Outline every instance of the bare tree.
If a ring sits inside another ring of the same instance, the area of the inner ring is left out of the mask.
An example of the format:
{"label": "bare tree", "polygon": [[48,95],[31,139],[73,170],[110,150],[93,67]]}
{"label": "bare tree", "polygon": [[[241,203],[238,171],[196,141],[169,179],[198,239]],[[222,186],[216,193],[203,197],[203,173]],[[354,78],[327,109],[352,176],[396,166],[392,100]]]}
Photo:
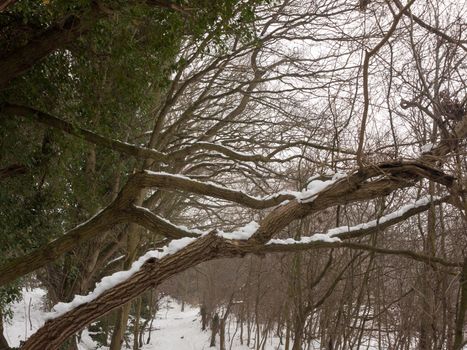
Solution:
{"label": "bare tree", "polygon": [[[276,292],[288,301],[263,312],[275,294],[263,294],[262,278],[256,277],[257,288],[242,287],[244,309],[233,308],[233,296],[216,302],[227,310],[219,321],[222,332],[229,314],[256,323],[257,349],[261,349],[260,334],[266,338],[277,321],[279,335],[286,327],[286,348],[298,350],[318,338],[331,349],[359,347],[373,335],[382,343],[410,345],[414,333],[418,332],[419,349],[462,348],[467,296],[465,289],[465,214],[465,139],[467,135],[467,111],[465,91],[465,36],[460,19],[467,9],[453,9],[450,4],[380,1],[351,4],[345,1],[327,0],[319,3],[291,1],[259,7],[256,14],[254,38],[228,37],[221,49],[210,34],[195,43],[190,38],[183,42],[169,86],[158,90],[149,116],[151,131],[122,142],[70,123],[65,118],[35,108],[9,103],[4,106],[1,113],[12,118],[24,117],[82,139],[92,147],[104,147],[137,161],[124,186],[119,175],[115,180],[115,189],[107,206],[86,221],[51,242],[0,267],[1,285],[44,267],[83,244],[100,243],[81,253],[86,270],[80,288],[67,289],[68,304],[57,306],[54,316],[26,342],[22,349],[54,349],[91,322],[122,306],[111,349],[120,348],[133,299],[187,269],[215,259],[271,254],[267,258],[277,264],[286,252],[294,255],[282,265],[287,272],[275,276],[281,282],[288,274],[287,293]],[[116,269],[109,261],[124,253],[123,271],[102,280],[88,296],[71,298],[75,293],[88,291],[95,280]],[[420,324],[401,306],[410,302],[421,317]],[[436,315],[435,305],[441,305],[446,312],[439,320]],[[456,322],[448,321],[453,304],[457,310]],[[241,273],[245,279],[254,270],[252,266]],[[411,287],[399,284],[404,280],[416,281]],[[459,286],[458,303],[451,285]],[[393,329],[395,336],[383,339]],[[394,271],[405,275],[395,278]]]}

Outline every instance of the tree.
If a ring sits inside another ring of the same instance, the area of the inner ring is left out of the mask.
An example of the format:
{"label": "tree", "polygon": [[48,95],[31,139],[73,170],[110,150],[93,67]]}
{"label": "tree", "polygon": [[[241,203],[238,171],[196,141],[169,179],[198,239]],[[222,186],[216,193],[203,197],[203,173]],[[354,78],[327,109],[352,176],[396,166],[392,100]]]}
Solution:
{"label": "tree", "polygon": [[[425,17],[416,16],[421,6],[393,2],[360,5],[331,0],[303,7],[292,1],[259,6],[251,2],[222,2],[213,6],[202,1],[186,4],[155,1],[132,5],[96,3],[84,5],[40,5],[30,13],[20,2],[7,7],[4,41],[12,45],[0,62],[2,93],[2,120],[9,135],[5,142],[12,155],[2,156],[2,180],[12,182],[2,195],[11,202],[30,203],[27,229],[37,234],[24,243],[16,239],[25,228],[10,218],[25,213],[23,205],[9,205],[5,210],[13,233],[6,261],[0,269],[0,283],[6,284],[35,270],[44,284],[60,269],[63,279],[48,289],[67,286],[55,301],[68,301],[22,348],[54,348],[98,317],[126,304],[118,319],[112,348],[120,348],[129,312],[129,302],[146,290],[195,265],[218,258],[338,248],[370,252],[367,272],[361,283],[367,286],[375,255],[397,255],[459,272],[464,262],[460,249],[437,256],[436,208],[452,207],[454,222],[465,215],[463,148],[467,131],[462,59],[466,52],[461,25],[454,8],[433,27],[429,17],[440,4],[428,3]],[[405,249],[378,238],[389,234],[393,226],[426,214],[426,243]],[[295,349],[300,348],[307,318],[332,294],[347,268],[335,269],[336,276],[321,301],[309,300],[303,309],[294,309]],[[122,252],[125,256],[119,268],[129,269],[101,282],[89,296],[73,298],[74,294],[87,292],[106,271],[107,262]],[[301,257],[294,259],[291,289],[301,300]],[[461,293],[456,329],[461,329],[467,294]],[[320,227],[312,222],[322,216],[337,227]],[[421,340],[430,346],[433,336],[423,336],[429,325],[420,325]],[[32,142],[17,147],[17,139],[23,140],[32,132]],[[156,249],[137,259],[146,249],[166,245],[162,252]],[[433,278],[428,268],[421,278],[430,282]],[[24,18],[32,15],[33,21],[23,29]],[[44,132],[33,129],[39,123],[48,127]],[[454,340],[456,348],[463,342],[462,334]],[[308,236],[316,228],[328,233]],[[363,286],[356,302],[363,305]],[[91,218],[76,227],[72,226],[93,214]],[[368,206],[374,209],[372,216],[365,213]],[[44,30],[32,33],[33,24]],[[41,276],[44,267],[53,272]],[[425,287],[425,300],[432,297]],[[23,182],[28,176],[32,189]],[[26,44],[12,40],[19,36]],[[48,216],[64,219],[53,222]]]}

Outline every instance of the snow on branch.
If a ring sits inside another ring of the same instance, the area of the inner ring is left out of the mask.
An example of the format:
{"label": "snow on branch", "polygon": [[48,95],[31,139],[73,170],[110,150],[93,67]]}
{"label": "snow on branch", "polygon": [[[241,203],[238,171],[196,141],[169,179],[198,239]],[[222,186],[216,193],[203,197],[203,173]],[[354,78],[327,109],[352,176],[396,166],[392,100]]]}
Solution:
{"label": "snow on branch", "polygon": [[246,225],[235,231],[231,232],[218,231],[217,235],[226,239],[235,240],[246,240],[250,238],[256,231],[259,227],[258,223],[254,221],[252,221]]}
{"label": "snow on branch", "polygon": [[129,220],[134,222],[142,226],[151,231],[156,232],[168,238],[196,237],[207,233],[207,232],[196,229],[189,228],[183,225],[176,225],[171,222],[170,221],[155,214],[145,207],[137,206],[133,206],[123,211],[129,215]]}
{"label": "snow on branch", "polygon": [[341,173],[334,173],[331,179],[327,180],[323,180],[312,178],[307,187],[304,191],[298,193],[297,198],[303,203],[311,203],[319,194],[319,193],[323,191],[335,183],[339,180],[346,177],[348,175]]}
{"label": "snow on branch", "polygon": [[202,182],[183,175],[160,172],[155,172],[146,170],[142,173],[137,174],[135,181],[140,183],[143,187],[157,187],[165,189],[179,190],[212,197],[237,203],[255,209],[264,209],[276,206],[287,200],[296,199],[295,195],[291,193],[279,193],[271,196],[261,197],[250,196],[242,191],[230,189],[211,182]]}
{"label": "snow on branch", "polygon": [[[86,295],[76,295],[72,301],[67,303],[62,302],[55,305],[50,313],[46,315],[45,320],[57,318],[81,305],[91,302],[101,295],[105,292],[113,288],[119,284],[128,280],[136,273],[140,270],[144,263],[151,259],[155,259],[159,260],[165,257],[176,253],[195,241],[197,237],[184,237],[179,239],[173,240],[161,250],[152,250],[147,252],[132,264],[131,269],[117,272],[109,276],[104,277],[96,285],[93,291]],[[233,232],[226,232],[220,231],[216,236],[231,240],[247,240],[256,230],[260,226],[254,220],[243,227]],[[200,236],[205,236],[209,233],[196,230],[189,231],[185,226],[177,226],[164,219],[159,218],[178,230]],[[143,212],[148,212],[153,215],[148,209],[141,207],[134,207],[134,209]]]}
{"label": "snow on branch", "polygon": [[314,242],[323,242],[330,243],[341,242],[341,240],[328,234],[323,234],[317,233],[310,236],[306,236],[299,239],[288,238],[286,239],[272,239],[268,242],[265,244],[270,245],[272,244],[277,245],[302,244],[308,244]]}
{"label": "snow on branch", "polygon": [[[85,296],[77,295],[70,303],[58,303],[45,318],[53,322],[45,324],[51,327],[54,322],[60,322],[62,315],[69,312],[79,313],[80,306],[87,307],[83,304],[92,305],[109,297],[110,290],[123,294],[126,289],[118,287],[133,280],[137,283],[144,283],[135,275],[142,270],[144,265],[155,259],[166,269],[172,266],[172,262],[167,261],[164,266],[164,258],[175,254],[184,248],[188,249],[180,257],[184,256],[184,262],[188,265],[177,265],[177,269],[170,269],[172,273],[189,267],[197,263],[218,257],[242,255],[250,253],[267,252],[281,252],[312,249],[313,248],[346,248],[373,251],[378,253],[404,256],[427,263],[439,263],[449,267],[459,266],[459,263],[446,261],[442,259],[406,250],[393,250],[349,242],[344,242],[340,240],[350,238],[344,234],[362,232],[391,225],[405,219],[407,215],[413,215],[426,209],[432,204],[447,201],[448,197],[441,199],[431,199],[427,197],[419,200],[381,218],[367,223],[350,227],[344,226],[330,230],[325,234],[318,234],[298,240],[288,239],[272,239],[265,245],[251,238],[261,225],[253,221],[241,228],[232,232],[226,233],[221,231],[216,234],[202,234],[198,237],[186,237],[171,241],[168,245],[160,250],[151,250],[134,262],[129,270],[117,272],[110,276],[104,277],[96,286],[94,290]],[[115,306],[105,304],[104,312]],[[140,293],[137,288],[131,293]],[[192,244],[194,245],[192,249],[187,246]],[[201,250],[204,254],[198,254]]]}
{"label": "snow on branch", "polygon": [[159,259],[174,254],[196,240],[198,238],[185,237],[180,239],[172,241],[160,251],[158,250],[150,250],[133,263],[129,270],[121,271],[115,273],[109,276],[102,278],[100,282],[97,283],[93,291],[86,295],[76,295],[72,301],[67,303],[60,302],[54,306],[51,312],[46,315],[45,320],[50,320],[59,317],[83,304],[90,303],[105,292],[113,288],[119,284],[127,280],[140,270],[144,263],[150,259]]}
{"label": "snow on branch", "polygon": [[172,152],[169,156],[176,158],[182,158],[194,152],[199,150],[203,150],[214,151],[235,160],[251,162],[284,162],[280,159],[274,159],[262,155],[243,153],[245,152],[240,152],[229,147],[218,143],[213,143],[200,141],[191,145],[179,150]]}
{"label": "snow on branch", "polygon": [[441,199],[440,197],[432,196],[426,196],[410,204],[405,205],[393,212],[371,221],[353,226],[342,226],[334,228],[328,231],[327,234],[333,237],[349,238],[354,237],[356,233],[360,233],[370,229],[379,228],[381,229],[405,219],[406,213],[410,216],[428,209],[431,204],[438,204],[446,199]]}
{"label": "snow on branch", "polygon": [[168,189],[180,190],[221,199],[237,203],[255,209],[264,209],[276,206],[282,204],[286,201],[295,199],[302,203],[310,203],[323,191],[340,180],[348,175],[341,173],[335,173],[330,180],[313,179],[303,191],[292,191],[286,190],[262,197],[251,196],[240,190],[235,190],[210,182],[202,182],[183,175],[163,172],[155,172],[146,170],[139,175],[139,181],[146,187],[156,187]]}
{"label": "snow on branch", "polygon": [[378,229],[383,229],[404,220],[409,216],[415,215],[428,209],[433,204],[438,204],[447,200],[449,197],[442,198],[436,197],[432,197],[426,196],[410,204],[405,205],[393,212],[371,221],[353,226],[342,226],[331,229],[324,233],[316,233],[310,236],[305,236],[298,240],[292,238],[282,239],[271,239],[266,244],[271,245],[304,244],[308,244],[312,242],[326,242],[328,243],[341,242],[341,239],[347,239],[357,237],[371,233]]}

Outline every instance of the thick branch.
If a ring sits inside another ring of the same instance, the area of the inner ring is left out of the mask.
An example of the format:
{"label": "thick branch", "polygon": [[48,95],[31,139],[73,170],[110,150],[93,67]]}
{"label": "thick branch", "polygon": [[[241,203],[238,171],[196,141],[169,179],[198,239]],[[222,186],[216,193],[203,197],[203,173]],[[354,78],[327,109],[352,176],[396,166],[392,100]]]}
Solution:
{"label": "thick branch", "polygon": [[441,258],[430,256],[424,254],[402,249],[398,250],[387,249],[363,244],[348,242],[327,242],[315,241],[317,242],[290,244],[271,244],[265,245],[261,251],[268,252],[287,252],[307,250],[314,248],[346,248],[369,251],[385,255],[393,255],[404,256],[411,259],[425,263],[430,264],[436,263],[448,267],[460,267],[463,263],[447,261]]}
{"label": "thick branch", "polygon": [[119,218],[112,209],[107,208],[97,214],[91,219],[67,232],[61,237],[30,253],[13,259],[0,267],[0,286],[13,281],[19,277],[36,270],[42,267],[46,264],[55,260],[75,247],[109,229],[119,222]]}
{"label": "thick branch", "polygon": [[151,211],[143,207],[130,206],[130,208],[121,211],[126,215],[128,215],[128,221],[136,223],[155,233],[162,235],[168,238],[175,239],[186,237],[198,237],[201,233],[181,226],[177,226],[151,212]]}
{"label": "thick branch", "polygon": [[43,124],[49,126],[85,140],[90,143],[111,149],[120,153],[142,159],[149,159],[167,162],[172,159],[182,159],[191,154],[200,150],[213,151],[218,152],[232,159],[240,161],[263,162],[283,162],[288,160],[274,159],[260,155],[248,154],[242,153],[223,145],[205,142],[199,142],[185,148],[166,154],[150,148],[143,147],[104,137],[92,131],[77,127],[70,123],[62,119],[30,107],[23,106],[12,104],[5,104],[1,112],[12,117],[18,116],[30,118]]}
{"label": "thick branch", "polygon": [[91,28],[91,27],[99,17],[102,14],[94,8],[80,17],[74,15],[70,15],[60,22],[54,24],[47,29],[30,40],[26,45],[21,47],[10,53],[5,57],[0,60],[0,90],[5,87],[13,79],[28,71],[34,65],[48,55],[58,49],[73,41],[85,32]]}
{"label": "thick branch", "polygon": [[137,146],[116,140],[106,138],[89,130],[79,128],[68,122],[44,112],[28,107],[11,104],[6,104],[1,112],[6,115],[28,117],[48,126],[61,130],[69,134],[80,138],[94,144],[115,150],[115,151],[142,159],[147,159],[147,158],[160,161],[164,161],[167,159],[166,155],[155,150]]}
{"label": "thick branch", "polygon": [[313,242],[306,245],[263,245],[248,241],[233,241],[224,239],[212,233],[195,240],[191,244],[172,255],[167,256],[159,260],[152,258],[148,259],[135,274],[126,280],[118,284],[113,288],[105,291],[90,302],[82,304],[60,316],[49,321],[33,335],[27,341],[22,349],[27,350],[39,349],[50,350],[58,348],[67,338],[81,329],[87,324],[135,298],[149,288],[158,285],[170,277],[200,263],[217,258],[227,258],[267,252],[281,252],[301,249],[346,247],[348,248],[373,251],[384,254],[395,254],[409,257],[427,263],[438,263],[449,267],[456,266],[459,264],[447,262],[441,259],[403,250],[396,251],[357,244],[337,242],[331,243],[319,241]]}
{"label": "thick branch", "polygon": [[278,205],[287,200],[295,199],[295,196],[291,194],[280,194],[263,199],[251,196],[243,192],[234,190],[211,183],[201,182],[181,175],[158,172],[147,171],[135,175],[132,180],[137,185],[145,187],[157,187],[162,189],[177,190],[208,196],[240,204],[255,209],[263,209],[272,207]]}
{"label": "thick branch", "polygon": [[4,11],[6,8],[14,4],[17,0],[0,0],[0,12]]}
{"label": "thick branch", "polygon": [[[186,232],[178,231],[173,227],[163,224],[158,219],[146,212],[137,211],[131,208],[132,203],[136,195],[142,187],[157,187],[165,189],[179,190],[219,198],[257,209],[264,209],[279,205],[289,199],[289,203],[279,206],[265,217],[256,233],[252,236],[252,240],[261,243],[265,243],[293,221],[332,206],[376,198],[390,193],[396,189],[411,186],[416,175],[410,166],[405,174],[400,166],[394,167],[385,164],[380,167],[369,168],[365,171],[359,171],[337,182],[318,194],[316,198],[310,203],[303,203],[291,194],[280,194],[265,199],[261,199],[214,184],[201,182],[183,176],[165,173],[145,172],[135,174],[130,179],[115,201],[105,210],[89,221],[66,233],[59,239],[23,257],[16,258],[0,268],[0,285],[10,282],[20,276],[33,271],[69,251],[76,245],[95,236],[104,229],[108,229],[119,222],[135,221],[149,229],[158,231],[172,238],[176,237],[189,236]],[[364,182],[369,177],[381,174],[380,168],[390,171],[396,169],[398,175],[388,179],[383,179],[371,182]],[[410,181],[403,177],[410,174]]]}
{"label": "thick branch", "polygon": [[[288,194],[281,194],[265,199],[259,199],[248,195],[242,192],[229,189],[213,184],[200,182],[183,176],[164,173],[144,172],[133,175],[112,205],[84,225],[70,231],[58,240],[51,243],[23,257],[17,258],[0,268],[0,285],[11,281],[23,275],[43,266],[68,251],[81,242],[88,240],[101,232],[103,228],[107,229],[125,219],[125,215],[121,215],[120,210],[129,208],[141,187],[158,187],[166,189],[181,190],[222,199],[259,209],[269,208],[290,199],[289,203],[279,206],[271,212],[261,221],[260,226],[250,240],[264,244],[293,221],[330,207],[360,201],[372,199],[387,195],[395,190],[413,185],[415,181],[424,176],[448,185],[454,181],[452,178],[429,166],[458,147],[458,139],[465,138],[467,134],[467,117],[456,125],[454,138],[442,141],[439,145],[428,154],[424,153],[418,161],[385,163],[361,169],[345,178],[337,181],[317,194],[313,200],[306,203],[296,200],[294,195]],[[370,177],[383,175],[387,173],[391,175],[387,178],[369,182]]]}

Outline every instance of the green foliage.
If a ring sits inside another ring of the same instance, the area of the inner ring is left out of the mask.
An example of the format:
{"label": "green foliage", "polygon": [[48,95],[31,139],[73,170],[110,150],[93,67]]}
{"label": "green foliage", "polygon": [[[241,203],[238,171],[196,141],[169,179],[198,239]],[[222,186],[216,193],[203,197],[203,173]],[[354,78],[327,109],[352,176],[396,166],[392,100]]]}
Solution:
{"label": "green foliage", "polygon": [[14,302],[20,300],[21,296],[21,290],[18,284],[14,284],[9,286],[0,288],[0,315],[7,319],[7,320],[13,316],[11,308],[9,306]]}
{"label": "green foliage", "polygon": [[[84,21],[91,13],[104,10],[104,14],[92,20],[90,28],[76,40],[50,54],[12,82],[6,89],[0,91],[0,105],[6,101],[35,108],[57,116],[79,127],[89,129],[104,136],[125,141],[138,142],[140,135],[151,129],[160,96],[165,94],[173,72],[187,63],[178,57],[181,45],[188,40],[196,47],[202,40],[211,39],[205,50],[224,51],[226,38],[233,37],[250,40],[255,36],[251,23],[254,19],[254,8],[260,1],[208,0],[178,0],[173,2],[175,10],[156,6],[150,2],[104,1],[97,3],[87,0],[54,0],[46,1],[20,0],[0,14],[0,59],[31,41],[33,37],[52,26],[60,26],[64,19],[72,15]],[[139,163],[106,148],[95,147],[84,141],[36,123],[31,120],[6,118],[0,115],[0,170],[16,163],[26,168],[25,174],[3,179],[0,189],[0,263],[33,250],[59,237],[65,231],[84,221],[109,202],[118,183],[122,183]],[[61,286],[73,286],[80,273],[80,254],[87,249],[84,245],[49,267],[53,272],[61,271],[64,281]],[[10,286],[0,291],[0,310],[8,312],[7,305],[19,296],[18,286]]]}

